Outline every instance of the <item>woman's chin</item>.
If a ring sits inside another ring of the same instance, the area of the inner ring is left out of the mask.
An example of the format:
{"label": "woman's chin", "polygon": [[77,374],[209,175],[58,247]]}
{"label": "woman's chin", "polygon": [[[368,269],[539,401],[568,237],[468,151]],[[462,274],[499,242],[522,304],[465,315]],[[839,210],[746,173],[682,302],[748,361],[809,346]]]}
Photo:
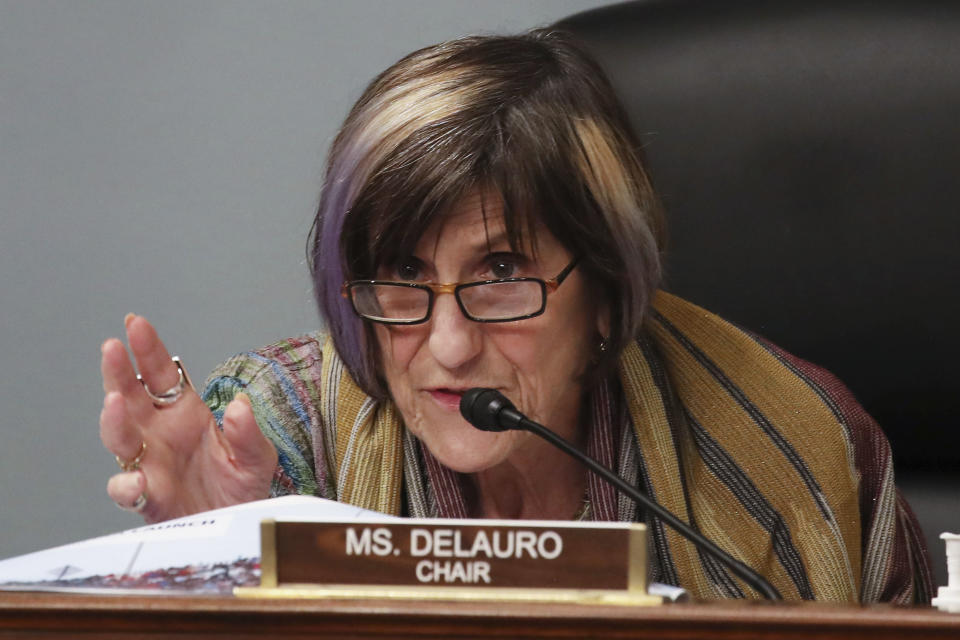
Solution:
{"label": "woman's chin", "polygon": [[490,468],[502,463],[516,446],[518,432],[506,432],[496,433],[480,431],[462,421],[458,426],[447,426],[442,434],[427,430],[416,434],[423,444],[440,463],[453,470],[462,473],[476,473]]}
{"label": "woman's chin", "polygon": [[461,416],[459,410],[437,402],[428,394],[423,394],[407,407],[402,401],[397,403],[407,427],[442,465],[461,473],[476,473],[494,467],[508,459],[524,441],[527,434],[518,431],[496,432],[483,431],[472,426]]}

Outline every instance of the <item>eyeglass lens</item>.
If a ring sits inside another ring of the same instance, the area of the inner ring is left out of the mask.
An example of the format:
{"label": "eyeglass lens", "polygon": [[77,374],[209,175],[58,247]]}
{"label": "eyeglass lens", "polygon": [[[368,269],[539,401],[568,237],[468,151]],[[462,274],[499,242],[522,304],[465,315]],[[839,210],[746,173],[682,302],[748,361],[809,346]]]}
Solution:
{"label": "eyeglass lens", "polygon": [[537,312],[543,304],[543,295],[540,283],[536,281],[516,281],[514,282],[499,282],[475,285],[461,288],[459,292],[462,305],[470,316],[484,320],[503,320],[525,316]]}
{"label": "eyeglass lens", "polygon": [[423,319],[428,311],[430,295],[428,291],[419,288],[381,284],[356,284],[351,287],[351,292],[354,305],[358,313],[372,320],[391,321],[415,321]]}

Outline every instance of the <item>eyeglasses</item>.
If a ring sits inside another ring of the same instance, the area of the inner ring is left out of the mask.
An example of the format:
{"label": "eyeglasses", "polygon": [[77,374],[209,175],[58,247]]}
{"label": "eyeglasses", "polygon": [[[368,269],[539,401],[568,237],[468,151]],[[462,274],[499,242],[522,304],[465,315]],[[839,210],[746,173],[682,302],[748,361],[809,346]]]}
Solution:
{"label": "eyeglasses", "polygon": [[554,292],[573,270],[580,258],[575,258],[556,277],[546,280],[530,277],[507,278],[463,283],[434,284],[370,280],[357,280],[344,283],[342,295],[349,298],[356,313],[361,317],[378,323],[402,325],[411,325],[426,322],[431,316],[436,294],[453,293],[464,316],[473,321],[488,323],[515,321],[535,317],[545,312],[547,294]]}

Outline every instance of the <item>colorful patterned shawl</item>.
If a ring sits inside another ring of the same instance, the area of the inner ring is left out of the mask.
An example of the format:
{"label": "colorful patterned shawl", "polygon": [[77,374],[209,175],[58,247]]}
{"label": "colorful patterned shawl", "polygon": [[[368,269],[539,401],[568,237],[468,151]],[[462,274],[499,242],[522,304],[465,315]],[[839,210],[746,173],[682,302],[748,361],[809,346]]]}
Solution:
{"label": "colorful patterned shawl", "polygon": [[[661,292],[655,300],[647,332],[620,357],[619,380],[609,380],[592,393],[588,451],[731,553],[765,575],[787,599],[907,603],[928,601],[932,583],[921,533],[913,515],[895,489],[889,445],[878,427],[834,377],[681,299]],[[389,513],[415,516],[466,517],[460,476],[439,464],[406,430],[391,403],[377,403],[356,387],[326,337],[315,334],[235,357],[214,371],[204,397],[218,417],[237,390],[249,393],[259,425],[277,446],[281,461],[273,492],[315,494]],[[717,562],[701,554],[674,531],[650,520],[653,579],[683,586],[700,598],[760,597]],[[590,474],[588,491],[595,520],[648,520],[635,506]]]}

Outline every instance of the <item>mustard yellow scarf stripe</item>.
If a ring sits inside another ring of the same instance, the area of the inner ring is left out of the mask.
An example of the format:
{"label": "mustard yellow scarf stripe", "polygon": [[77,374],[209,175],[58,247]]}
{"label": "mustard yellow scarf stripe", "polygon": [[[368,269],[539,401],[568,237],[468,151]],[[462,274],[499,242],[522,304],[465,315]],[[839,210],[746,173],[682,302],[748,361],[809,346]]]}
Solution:
{"label": "mustard yellow scarf stripe", "polygon": [[376,403],[360,389],[345,370],[333,346],[332,340],[328,338],[323,348],[322,378],[324,387],[324,420],[328,430],[325,435],[333,440],[324,444],[335,451],[335,472],[337,500],[384,513],[399,515],[401,510],[402,474],[402,424],[393,403]]}
{"label": "mustard yellow scarf stripe", "polygon": [[[703,435],[728,455],[731,466],[743,472],[772,510],[781,515],[799,555],[816,599],[846,601],[855,600],[859,591],[860,559],[860,531],[857,484],[846,430],[816,392],[756,340],[720,318],[678,298],[661,292],[657,295],[651,331],[663,357],[674,391]],[[758,528],[756,520],[747,516],[742,493],[731,486],[719,486],[699,446],[687,452],[683,461],[684,473],[661,480],[674,485],[682,478],[687,484],[687,494],[695,497],[694,518],[703,531],[717,541],[727,537],[726,550],[754,567],[769,567],[782,592],[797,593],[797,585],[775,570],[779,560],[769,557],[770,545],[751,543],[769,538],[769,532]],[[634,417],[638,430],[646,428]]]}
{"label": "mustard yellow scarf stripe", "polygon": [[[653,496],[663,506],[685,522],[690,520],[683,484],[678,481],[682,471],[672,435],[665,398],[659,393],[649,362],[636,342],[628,345],[621,357],[620,364],[620,376],[633,424],[643,426],[635,429],[638,445],[643,455]],[[681,584],[697,584],[706,589],[709,582],[697,557],[696,549],[671,528],[667,527],[665,533],[669,552],[678,571],[678,577]],[[633,390],[646,390],[635,394]]]}

